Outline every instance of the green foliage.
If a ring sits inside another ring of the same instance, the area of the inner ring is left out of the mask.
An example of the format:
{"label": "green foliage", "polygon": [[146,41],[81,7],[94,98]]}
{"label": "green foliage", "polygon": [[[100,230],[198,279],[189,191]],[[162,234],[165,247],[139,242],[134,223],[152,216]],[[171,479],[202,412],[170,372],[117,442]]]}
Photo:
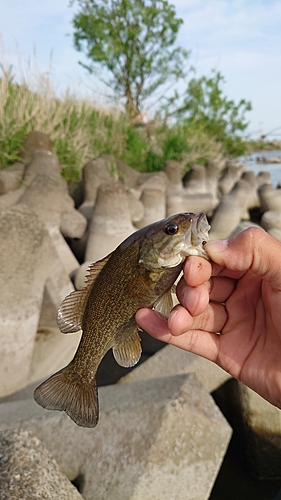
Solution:
{"label": "green foliage", "polygon": [[38,130],[50,136],[52,143],[52,149],[58,156],[62,171],[62,175],[69,181],[74,181],[80,178],[82,165],[91,158],[103,153],[109,153],[119,157],[124,150],[126,139],[125,132],[128,126],[128,120],[126,116],[115,113],[111,110],[104,110],[85,99],[78,99],[67,92],[60,97],[56,96],[50,82],[42,81],[39,73],[36,87],[31,90],[25,81],[15,84],[11,69],[6,71],[1,67],[2,71],[0,78],[0,169],[16,161],[20,161],[19,154],[26,135],[32,130]]}
{"label": "green foliage", "polygon": [[246,129],[248,124],[245,120],[245,113],[251,110],[251,103],[241,99],[237,105],[233,100],[229,100],[223,93],[221,86],[224,82],[224,78],[221,73],[213,70],[211,77],[192,78],[189,82],[183,98],[180,103],[179,95],[176,92],[173,97],[167,100],[165,107],[166,115],[170,114],[181,120],[187,125],[191,125],[213,137],[224,146],[226,153],[231,155],[238,156],[245,152],[245,143],[242,139],[241,134]]}
{"label": "green foliage", "polygon": [[[39,79],[37,89],[30,89],[26,82],[15,83],[11,73],[2,71],[0,79],[0,169],[20,159],[18,155],[26,134],[32,130],[40,130],[51,138],[53,151],[58,155],[63,177],[69,181],[78,181],[81,175],[81,170],[86,161],[101,154],[111,154],[137,170],[150,172],[161,170],[165,161],[172,159],[182,162],[188,168],[195,163],[205,164],[209,160],[216,158],[218,154],[233,147],[232,136],[222,135],[224,150],[218,138],[221,128],[215,128],[215,119],[212,127],[208,117],[200,120],[185,117],[170,125],[161,121],[138,129],[132,126],[126,114],[117,114],[108,109],[101,109],[90,100],[79,99],[68,93],[59,97],[56,96],[49,83],[47,88]],[[235,152],[241,145],[241,152],[244,147],[243,139],[235,137]]]}
{"label": "green foliage", "polygon": [[128,127],[126,133],[126,143],[124,151],[122,155],[122,160],[133,168],[137,170],[141,170],[145,169],[144,166],[145,156],[147,148],[147,143],[137,129],[132,127]]}
{"label": "green foliage", "polygon": [[90,61],[88,65],[80,63],[91,73],[95,73],[101,78],[101,67],[107,70],[107,77],[102,81],[113,90],[116,97],[125,98],[127,111],[133,115],[138,114],[143,101],[150,96],[164,84],[171,83],[171,79],[178,79],[184,76],[185,63],[188,57],[188,52],[181,48],[173,48],[180,27],[183,21],[176,17],[175,7],[169,4],[167,0],[76,0],[80,7],[80,12],[73,17],[74,37],[74,44],[77,50],[85,52],[87,57]]}

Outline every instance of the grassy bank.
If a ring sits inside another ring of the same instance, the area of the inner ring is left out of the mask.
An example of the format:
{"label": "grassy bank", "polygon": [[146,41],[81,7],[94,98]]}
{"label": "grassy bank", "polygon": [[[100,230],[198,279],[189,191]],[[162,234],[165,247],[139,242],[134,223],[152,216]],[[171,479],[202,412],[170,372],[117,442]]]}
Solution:
{"label": "grassy bank", "polygon": [[255,140],[257,141],[253,141],[247,142],[247,153],[249,154],[262,151],[274,151],[281,150],[281,141],[273,141],[259,140]]}
{"label": "grassy bank", "polygon": [[183,161],[187,168],[196,161],[205,164],[209,160],[215,158],[221,150],[221,146],[212,138],[199,128],[177,124],[170,126],[152,121],[146,128],[137,128],[131,125],[125,114],[110,107],[106,108],[88,98],[78,98],[69,92],[57,96],[49,77],[36,73],[36,80],[16,82],[11,72],[2,69],[0,76],[0,168],[4,168],[18,159],[18,154],[26,134],[32,130],[38,130],[46,134],[51,138],[53,151],[58,155],[64,177],[70,181],[78,180],[83,166],[87,160],[103,153],[113,155],[138,170],[145,171],[160,170],[167,159]]}

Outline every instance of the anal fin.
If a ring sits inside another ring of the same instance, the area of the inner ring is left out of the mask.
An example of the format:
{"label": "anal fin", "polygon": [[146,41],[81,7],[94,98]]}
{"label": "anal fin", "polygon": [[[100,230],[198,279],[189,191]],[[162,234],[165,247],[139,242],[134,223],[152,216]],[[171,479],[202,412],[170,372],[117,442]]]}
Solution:
{"label": "anal fin", "polygon": [[127,367],[131,367],[135,365],[139,360],[141,356],[142,351],[140,338],[137,325],[136,325],[130,335],[126,339],[119,342],[113,347],[113,354],[115,359],[120,366]]}

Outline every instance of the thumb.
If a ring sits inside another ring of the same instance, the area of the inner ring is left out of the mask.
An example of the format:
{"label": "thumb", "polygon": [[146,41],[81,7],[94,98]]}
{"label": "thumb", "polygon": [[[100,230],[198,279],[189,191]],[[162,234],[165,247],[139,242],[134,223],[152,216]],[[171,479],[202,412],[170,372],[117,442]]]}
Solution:
{"label": "thumb", "polygon": [[262,229],[257,227],[251,227],[232,238],[225,240],[214,240],[209,242],[204,246],[212,261],[230,270],[235,271],[245,271],[249,270],[256,275],[269,282],[273,288],[281,291],[281,243]]}

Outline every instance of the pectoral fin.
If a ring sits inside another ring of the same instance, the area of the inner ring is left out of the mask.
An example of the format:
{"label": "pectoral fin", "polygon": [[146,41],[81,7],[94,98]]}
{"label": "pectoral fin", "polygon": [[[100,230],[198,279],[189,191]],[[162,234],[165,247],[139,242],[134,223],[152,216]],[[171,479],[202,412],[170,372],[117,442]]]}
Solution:
{"label": "pectoral fin", "polygon": [[173,296],[172,298],[172,293],[175,293],[175,287],[172,287],[169,291],[165,293],[162,297],[155,302],[153,306],[153,309],[160,313],[164,316],[168,317],[174,305]]}
{"label": "pectoral fin", "polygon": [[115,345],[113,348],[113,354],[115,359],[120,366],[127,367],[131,367],[135,365],[140,359],[142,350],[141,347],[140,339],[137,326],[135,326],[134,329],[129,337]]}

